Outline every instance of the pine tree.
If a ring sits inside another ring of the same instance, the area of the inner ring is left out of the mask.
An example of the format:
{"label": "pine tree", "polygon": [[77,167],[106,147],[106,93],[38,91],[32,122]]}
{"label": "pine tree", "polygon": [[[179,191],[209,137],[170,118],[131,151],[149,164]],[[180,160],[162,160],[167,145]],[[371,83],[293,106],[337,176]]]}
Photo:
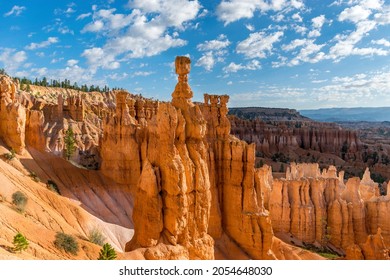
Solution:
{"label": "pine tree", "polygon": [[65,134],[64,140],[65,146],[65,155],[67,159],[68,161],[72,155],[75,151],[76,150],[74,133],[70,125]]}
{"label": "pine tree", "polygon": [[109,243],[105,243],[100,251],[98,260],[112,260],[116,259],[117,255],[114,249]]}
{"label": "pine tree", "polygon": [[20,252],[27,249],[29,245],[29,243],[25,237],[19,232],[14,236],[13,242],[14,246],[14,251],[16,252]]}

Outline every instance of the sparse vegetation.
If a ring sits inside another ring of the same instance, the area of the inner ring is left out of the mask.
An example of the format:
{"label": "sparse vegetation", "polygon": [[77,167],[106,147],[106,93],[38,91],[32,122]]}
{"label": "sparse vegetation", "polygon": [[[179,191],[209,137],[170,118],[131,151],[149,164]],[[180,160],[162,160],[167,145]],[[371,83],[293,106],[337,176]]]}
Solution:
{"label": "sparse vegetation", "polygon": [[79,248],[77,241],[73,236],[60,232],[58,232],[55,237],[54,245],[59,249],[63,249],[65,252],[70,253],[74,255],[77,255]]}
{"label": "sparse vegetation", "polygon": [[11,149],[9,153],[7,153],[3,154],[4,157],[9,161],[10,161],[15,158],[16,154],[16,151],[13,149]]}
{"label": "sparse vegetation", "polygon": [[36,182],[40,182],[40,179],[35,172],[31,171],[29,175],[32,179],[33,180]]}
{"label": "sparse vegetation", "polygon": [[55,192],[60,195],[61,194],[59,189],[57,185],[53,180],[50,179],[48,180],[46,185],[48,189],[54,192]]}
{"label": "sparse vegetation", "polygon": [[[85,84],[80,86],[76,82],[72,83],[70,80],[66,79],[62,81],[60,80],[51,79],[49,82],[45,76],[41,79],[35,78],[34,82],[31,80],[25,77],[24,77],[20,79],[20,85],[23,91],[24,87],[25,84],[28,88],[30,84],[31,85],[49,87],[58,87],[68,89],[72,89],[81,91],[86,92],[90,92],[94,91],[101,92],[107,92],[111,89],[107,86],[105,86],[102,88],[98,87],[100,86],[91,85],[89,86]],[[121,89],[123,88],[114,88],[111,90]]]}
{"label": "sparse vegetation", "polygon": [[29,245],[29,243],[25,237],[19,232],[14,236],[13,240],[13,244],[14,246],[13,250],[16,252],[20,252],[27,249]]}
{"label": "sparse vegetation", "polygon": [[303,248],[307,250],[315,253],[318,254],[323,257],[329,259],[338,259],[343,256],[341,256],[336,252],[327,247],[317,247],[312,244],[308,244],[304,242],[303,243]]}
{"label": "sparse vegetation", "polygon": [[261,160],[260,161],[256,163],[256,168],[260,168],[264,166],[264,162],[265,161]]}
{"label": "sparse vegetation", "polygon": [[380,174],[378,173],[373,173],[372,172],[371,177],[374,182],[380,183],[378,184],[382,184],[388,179],[386,178]]}
{"label": "sparse vegetation", "polygon": [[89,234],[89,241],[95,244],[102,246],[104,245],[105,237],[97,228],[93,228]]}
{"label": "sparse vegetation", "polygon": [[273,160],[271,161],[278,162],[288,163],[290,162],[290,158],[282,153],[280,152],[273,154],[271,158]]}
{"label": "sparse vegetation", "polygon": [[76,150],[74,133],[70,125],[65,134],[64,140],[65,146],[65,156],[68,161],[75,151]]}
{"label": "sparse vegetation", "polygon": [[114,249],[109,243],[105,243],[100,251],[99,255],[98,260],[112,260],[116,259],[117,255]]}
{"label": "sparse vegetation", "polygon": [[12,202],[16,207],[19,212],[24,212],[26,204],[27,204],[28,200],[27,196],[23,193],[20,191],[16,191],[12,196]]}

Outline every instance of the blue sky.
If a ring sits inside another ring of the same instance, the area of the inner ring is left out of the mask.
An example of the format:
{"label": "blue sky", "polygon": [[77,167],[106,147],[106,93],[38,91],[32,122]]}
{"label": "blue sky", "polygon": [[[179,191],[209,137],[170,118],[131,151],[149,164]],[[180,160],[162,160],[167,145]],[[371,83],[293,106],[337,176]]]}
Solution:
{"label": "blue sky", "polygon": [[189,55],[192,61],[192,68],[189,81],[194,93],[194,101],[202,101],[203,93],[231,95],[229,106],[285,107],[299,109],[307,109],[333,107],[363,107],[390,106],[390,0],[338,0],[334,1],[274,0],[234,0],[190,1],[186,0],[66,1],[21,0],[17,1],[2,1],[0,8],[0,68],[4,68],[11,75],[30,78],[69,79],[74,82],[125,88],[131,92],[161,100],[170,100],[177,79],[172,65],[176,55]]}

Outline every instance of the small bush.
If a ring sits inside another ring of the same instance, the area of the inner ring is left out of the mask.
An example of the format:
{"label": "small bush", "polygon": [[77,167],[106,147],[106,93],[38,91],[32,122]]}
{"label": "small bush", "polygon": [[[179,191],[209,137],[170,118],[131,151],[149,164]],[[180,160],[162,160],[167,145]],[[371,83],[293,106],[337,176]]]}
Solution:
{"label": "small bush", "polygon": [[14,149],[10,149],[12,150],[8,153],[3,154],[4,157],[9,161],[10,161],[15,158],[16,154],[15,150]]}
{"label": "small bush", "polygon": [[40,182],[40,179],[35,172],[30,172],[29,176],[36,182]]}
{"label": "small bush", "polygon": [[99,230],[95,228],[89,234],[89,241],[93,243],[98,245],[103,246],[104,242],[106,238],[105,237]]}
{"label": "small bush", "polygon": [[57,193],[57,194],[61,194],[59,189],[57,185],[53,180],[50,179],[48,180],[46,185],[48,189]]}
{"label": "small bush", "polygon": [[54,244],[58,249],[62,249],[66,252],[76,255],[79,250],[78,244],[76,239],[72,236],[64,233],[58,232],[55,237],[56,237]]}
{"label": "small bush", "polygon": [[116,259],[117,255],[114,249],[109,243],[105,243],[100,251],[99,255],[98,260],[112,260]]}
{"label": "small bush", "polygon": [[28,199],[26,195],[23,193],[19,191],[16,191],[12,196],[12,202],[16,207],[18,211],[23,212],[27,203]]}
{"label": "small bush", "polygon": [[25,237],[19,232],[14,236],[13,242],[14,248],[15,253],[16,252],[20,252],[27,249],[29,245],[29,243]]}

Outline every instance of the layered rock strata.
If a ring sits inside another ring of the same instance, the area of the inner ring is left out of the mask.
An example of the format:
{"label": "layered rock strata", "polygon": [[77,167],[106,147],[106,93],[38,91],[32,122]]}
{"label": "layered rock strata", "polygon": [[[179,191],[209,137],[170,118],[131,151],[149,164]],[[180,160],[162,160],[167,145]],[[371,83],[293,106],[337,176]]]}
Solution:
{"label": "layered rock strata", "polygon": [[327,153],[334,154],[345,159],[349,158],[354,159],[362,157],[358,151],[361,151],[362,145],[355,131],[343,129],[331,123],[318,123],[311,121],[283,121],[266,123],[260,120],[247,120],[241,119],[232,115],[229,117],[232,127],[232,134],[247,142],[256,144],[256,150],[266,156],[270,156],[279,152],[287,152],[292,149],[301,149],[317,151],[323,153]]}
{"label": "layered rock strata", "polygon": [[281,233],[287,233],[306,243],[316,244],[322,246],[334,246],[333,248],[340,249],[348,258],[369,259],[388,259],[388,244],[389,227],[386,219],[389,202],[388,197],[381,197],[373,191],[368,191],[368,186],[376,185],[370,178],[370,173],[367,169],[362,181],[358,178],[350,178],[344,186],[342,176],[338,177],[335,168],[331,167],[321,173],[317,164],[304,164],[298,165],[292,164],[286,175],[286,179],[274,179],[269,201],[269,207],[273,228],[276,234]]}

